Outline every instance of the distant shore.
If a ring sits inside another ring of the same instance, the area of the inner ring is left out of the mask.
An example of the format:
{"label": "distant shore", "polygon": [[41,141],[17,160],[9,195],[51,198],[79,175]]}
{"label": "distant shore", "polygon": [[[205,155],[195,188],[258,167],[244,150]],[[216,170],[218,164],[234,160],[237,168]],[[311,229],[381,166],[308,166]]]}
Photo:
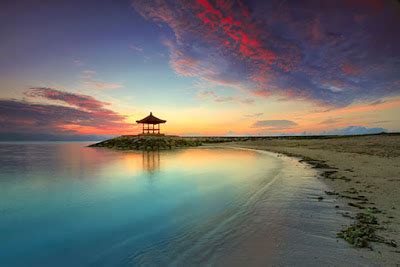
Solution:
{"label": "distant shore", "polygon": [[[343,228],[342,232],[338,231],[338,235],[356,247],[366,247],[375,251],[376,257],[383,263],[393,265],[400,263],[400,204],[400,134],[382,135],[327,137],[290,137],[254,139],[226,143],[222,145],[257,149],[270,151],[298,157],[321,171],[321,177],[332,190],[320,193],[338,198],[353,211],[341,215],[354,218],[354,223]],[[332,206],[333,209],[341,207]]]}

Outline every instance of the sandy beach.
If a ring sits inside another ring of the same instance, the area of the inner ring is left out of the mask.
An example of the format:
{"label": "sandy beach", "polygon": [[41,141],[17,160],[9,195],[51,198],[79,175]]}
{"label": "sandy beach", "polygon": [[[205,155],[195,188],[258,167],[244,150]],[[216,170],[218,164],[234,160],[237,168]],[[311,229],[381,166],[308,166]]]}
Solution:
{"label": "sandy beach", "polygon": [[[368,242],[367,248],[356,248],[371,251],[367,253],[372,255],[383,264],[397,266],[400,262],[400,251],[399,247],[400,241],[400,135],[372,135],[368,136],[334,137],[324,138],[272,138],[234,142],[227,143],[223,145],[272,151],[301,158],[321,171],[320,177],[329,187],[331,191],[321,192],[322,199],[328,195],[336,197],[344,207],[332,204],[332,209],[337,209],[338,216],[347,216],[353,218],[355,222],[357,213],[371,213],[377,218],[376,233],[381,242]],[[347,214],[339,212],[342,208],[351,211]]]}

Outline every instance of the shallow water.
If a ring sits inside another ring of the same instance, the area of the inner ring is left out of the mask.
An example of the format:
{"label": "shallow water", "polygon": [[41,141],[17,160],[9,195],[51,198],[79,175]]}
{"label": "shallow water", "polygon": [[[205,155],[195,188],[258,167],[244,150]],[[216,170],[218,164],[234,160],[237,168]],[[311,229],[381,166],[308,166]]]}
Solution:
{"label": "shallow water", "polygon": [[96,148],[87,148],[85,143],[1,143],[0,148],[0,233],[1,239],[0,266],[124,266],[141,265],[148,266],[226,265],[301,265],[330,263],[360,265],[368,263],[361,258],[357,251],[349,250],[347,245],[334,239],[335,232],[343,221],[334,211],[332,200],[317,201],[316,197],[326,188],[315,176],[315,171],[291,159],[257,151],[224,148],[200,148],[161,152],[120,152]]}

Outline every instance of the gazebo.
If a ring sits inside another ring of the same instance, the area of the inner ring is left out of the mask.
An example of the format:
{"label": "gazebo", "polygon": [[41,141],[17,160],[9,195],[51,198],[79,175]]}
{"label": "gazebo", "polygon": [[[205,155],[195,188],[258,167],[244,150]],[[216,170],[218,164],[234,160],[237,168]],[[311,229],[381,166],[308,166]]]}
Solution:
{"label": "gazebo", "polygon": [[[160,135],[160,124],[162,123],[166,123],[166,120],[163,120],[153,116],[152,112],[150,112],[150,115],[140,120],[135,121],[142,124],[142,134],[156,134]],[[152,125],[152,127],[149,126]],[[157,125],[157,127],[154,126]]]}

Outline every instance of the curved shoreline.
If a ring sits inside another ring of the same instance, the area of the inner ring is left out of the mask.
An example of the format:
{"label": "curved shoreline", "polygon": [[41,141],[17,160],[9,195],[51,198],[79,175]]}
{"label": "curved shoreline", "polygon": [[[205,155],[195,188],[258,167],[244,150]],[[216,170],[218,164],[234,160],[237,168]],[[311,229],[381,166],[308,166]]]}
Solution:
{"label": "curved shoreline", "polygon": [[[335,233],[355,247],[366,247],[374,251],[375,258],[387,264],[400,264],[400,259],[397,247],[400,235],[400,223],[393,214],[400,213],[395,210],[396,202],[399,198],[395,199],[396,189],[392,190],[392,186],[385,183],[379,195],[374,189],[383,184],[374,184],[374,176],[370,175],[371,169],[369,165],[379,168],[381,163],[390,170],[393,165],[394,171],[388,175],[400,175],[400,166],[396,163],[395,159],[381,157],[389,154],[388,146],[382,146],[381,140],[399,139],[399,136],[379,136],[370,136],[324,139],[318,138],[296,139],[286,138],[268,139],[252,139],[246,140],[234,139],[227,143],[212,142],[208,139],[201,141],[205,147],[220,147],[249,149],[292,157],[302,163],[306,163],[318,172],[316,176],[329,186],[329,190],[322,190],[317,198],[321,201],[329,196],[341,201],[341,204],[333,207],[335,211],[342,211],[339,215],[352,219],[354,223],[347,223]],[[378,173],[380,183],[389,173]],[[379,140],[371,152],[371,140]],[[392,193],[392,197],[381,200],[388,191]],[[366,180],[364,176],[371,176]],[[377,149],[378,145],[384,148]],[[397,157],[396,151],[393,157]]]}
{"label": "curved shoreline", "polygon": [[[240,245],[245,252],[237,251],[228,256],[222,261],[217,261],[218,265],[240,265],[243,257],[251,256],[252,262],[255,266],[268,264],[287,265],[301,264],[312,265],[319,264],[367,266],[377,264],[368,251],[351,249],[346,243],[337,239],[335,234],[342,224],[348,223],[348,218],[341,217],[336,215],[336,210],[331,208],[331,204],[340,201],[330,196],[322,197],[328,186],[320,180],[313,179],[318,176],[318,171],[310,164],[306,163],[299,157],[279,152],[245,147],[231,146],[227,144],[206,146],[203,148],[218,148],[237,149],[256,152],[260,154],[280,158],[283,163],[282,169],[274,179],[274,183],[271,188],[263,191],[256,204],[265,218],[265,226],[257,228],[260,236],[255,239],[253,235],[242,237],[247,241]],[[283,236],[272,238],[271,233],[280,232]],[[248,246],[260,248],[255,251],[246,251]],[[305,258],[297,256],[304,254],[311,256]],[[285,200],[282,204],[278,204],[277,199]],[[270,250],[264,256],[265,249]],[[281,207],[277,211],[273,208]],[[239,253],[248,253],[243,256]],[[287,188],[285,185],[293,184]],[[286,229],[283,234],[281,229]],[[271,244],[271,239],[276,241]],[[294,184],[296,188],[291,188]],[[345,254],[345,258],[340,258]]]}
{"label": "curved shoreline", "polygon": [[[390,188],[391,184],[383,183],[387,177],[387,173],[382,173],[380,180],[371,175],[371,168],[384,164],[389,165],[388,171],[399,174],[400,169],[395,159],[381,158],[374,155],[364,155],[359,150],[357,154],[351,151],[346,152],[346,147],[339,147],[342,151],[327,150],[327,141],[318,147],[313,140],[265,140],[263,141],[255,141],[226,143],[220,146],[247,148],[281,154],[298,159],[308,164],[318,171],[323,182],[329,186],[330,190],[321,193],[339,200],[345,204],[345,209],[351,212],[340,213],[343,217],[347,217],[353,220],[352,224],[348,224],[337,234],[358,247],[369,247],[365,251],[371,250],[374,258],[386,264],[395,265],[400,263],[399,249],[397,248],[399,235],[399,224],[393,221],[397,219],[393,214],[397,212],[394,205],[389,209],[382,204],[387,204],[387,197],[385,202],[384,194],[378,194],[374,189],[382,186],[384,190]],[[363,240],[351,234],[358,233],[360,229],[371,235]],[[389,205],[400,199],[391,196]],[[332,209],[338,209],[343,207],[336,206]],[[360,137],[357,142],[363,141]]]}

